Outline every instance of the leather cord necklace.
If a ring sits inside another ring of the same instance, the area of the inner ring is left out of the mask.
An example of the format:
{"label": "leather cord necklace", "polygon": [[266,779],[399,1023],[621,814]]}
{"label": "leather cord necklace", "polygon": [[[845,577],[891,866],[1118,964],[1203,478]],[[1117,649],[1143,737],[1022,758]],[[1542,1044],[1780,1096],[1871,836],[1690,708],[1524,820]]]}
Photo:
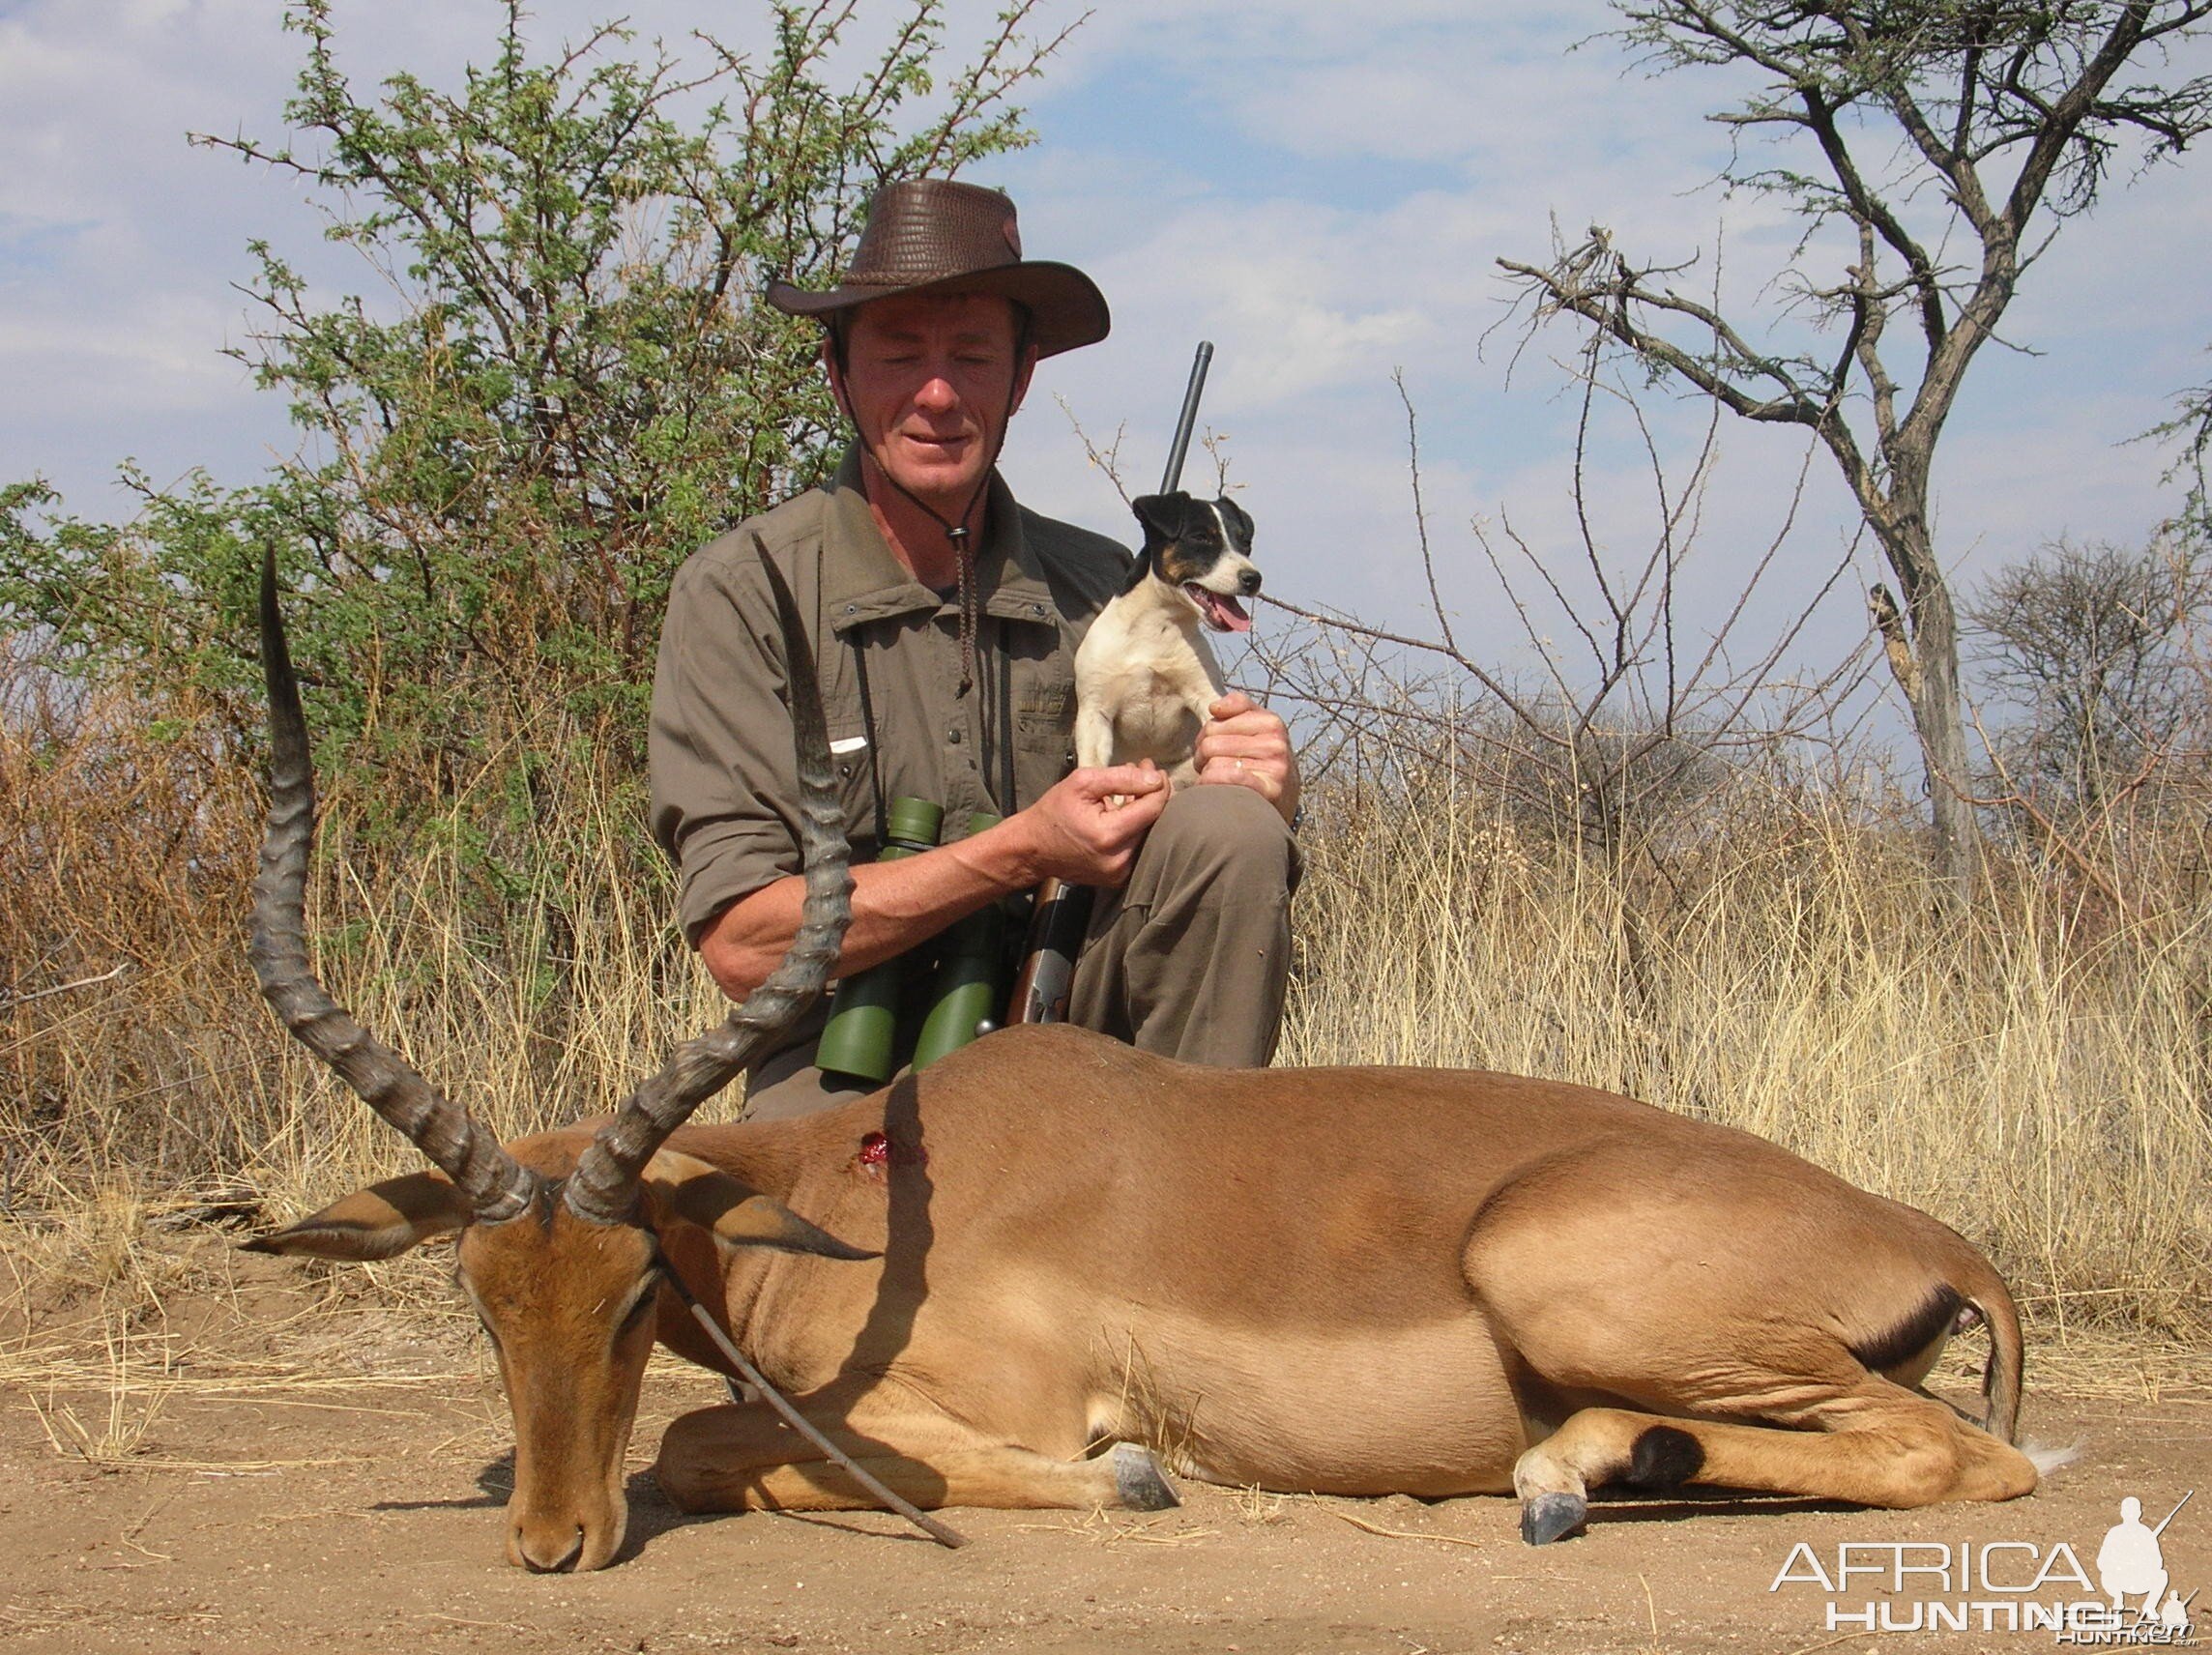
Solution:
{"label": "leather cord necklace", "polygon": [[[994,732],[1000,774],[996,799],[1002,816],[1011,816],[1020,809],[1017,792],[1010,651],[1005,636],[1005,622],[999,622],[999,691]],[[876,845],[880,848],[888,842],[888,811],[880,757],[880,748],[865,645],[860,629],[856,627],[850,639],[869,766]]]}

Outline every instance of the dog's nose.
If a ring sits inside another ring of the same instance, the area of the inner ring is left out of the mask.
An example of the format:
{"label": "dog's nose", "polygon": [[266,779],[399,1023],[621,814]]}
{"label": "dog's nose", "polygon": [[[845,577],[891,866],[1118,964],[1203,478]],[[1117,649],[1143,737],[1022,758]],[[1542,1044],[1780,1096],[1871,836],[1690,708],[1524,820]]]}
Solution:
{"label": "dog's nose", "polygon": [[1238,574],[1238,592],[1240,595],[1249,595],[1257,594],[1262,588],[1262,573],[1256,568],[1248,566]]}

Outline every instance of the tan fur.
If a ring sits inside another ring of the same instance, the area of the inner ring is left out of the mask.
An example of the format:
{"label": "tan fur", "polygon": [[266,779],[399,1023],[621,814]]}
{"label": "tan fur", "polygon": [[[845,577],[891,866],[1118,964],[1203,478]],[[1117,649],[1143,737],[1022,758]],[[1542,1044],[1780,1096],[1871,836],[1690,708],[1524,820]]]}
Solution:
{"label": "tan fur", "polygon": [[[2017,1395],[2019,1322],[2001,1282],[1969,1244],[1924,1213],[1861,1192],[1760,1139],[1586,1089],[1493,1074],[1406,1069],[1222,1071],[1182,1067],[1062,1025],[1000,1032],[874,1095],[798,1120],[682,1128],[649,1168],[643,1220],[668,1261],[764,1373],[832,1437],[917,1504],[1091,1505],[1121,1498],[1105,1443],[1149,1443],[1173,1469],[1212,1481],[1341,1495],[1508,1493],[1572,1502],[1628,1472],[1654,1426],[1695,1442],[1705,1482],[1887,1505],[2010,1497],[2035,1486],[2026,1457],[1912,1390],[1936,1350],[1914,1350],[1873,1374],[1851,1352],[1882,1345],[1946,1288],[1984,1312]],[[498,1336],[519,1435],[514,1555],[542,1566],[569,1524],[595,1563],[614,1554],[601,1497],[614,1497],[644,1355],[610,1333],[643,1268],[617,1240],[559,1214],[465,1234],[462,1272]],[[835,1508],[868,1500],[758,1403],[700,1409],[669,1428],[656,1474],[685,1509]],[[657,1300],[658,1337],[688,1359],[725,1369],[672,1292]],[[859,1263],[782,1249],[783,1212],[882,1257]],[[553,1176],[590,1138],[581,1126],[515,1146],[525,1162]],[[888,1138],[888,1161],[864,1152],[872,1133]]]}

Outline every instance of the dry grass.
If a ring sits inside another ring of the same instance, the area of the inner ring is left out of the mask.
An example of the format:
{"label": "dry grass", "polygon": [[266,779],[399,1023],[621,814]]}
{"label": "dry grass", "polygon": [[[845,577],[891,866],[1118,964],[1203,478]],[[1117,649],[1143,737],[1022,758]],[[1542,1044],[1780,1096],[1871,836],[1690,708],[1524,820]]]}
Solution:
{"label": "dry grass", "polygon": [[56,1453],[75,1456],[95,1466],[113,1466],[126,1463],[141,1449],[147,1435],[160,1415],[165,1399],[162,1391],[146,1386],[132,1371],[130,1344],[111,1333],[106,1338],[107,1367],[103,1414],[95,1412],[90,1423],[58,1395],[59,1386],[49,1385],[44,1399],[33,1393],[31,1403]]}
{"label": "dry grass", "polygon": [[1382,1538],[1414,1541],[1425,1541],[1465,1548],[1496,1550],[1495,1543],[1456,1536],[1394,1528],[1378,1524],[1348,1511],[1332,1510],[1330,1514],[1361,1531]]}
{"label": "dry grass", "polygon": [[1050,1522],[1015,1524],[1017,1529],[1072,1535],[1106,1547],[1132,1546],[1185,1546],[1219,1538],[1220,1530],[1192,1523],[1184,1514],[1173,1512],[1139,1518],[1093,1507],[1089,1513]]}
{"label": "dry grass", "polygon": [[[114,1224],[84,1235],[86,1209],[140,1203],[140,1222],[255,1218],[313,1205],[402,1161],[387,1129],[273,1029],[245,963],[244,927],[260,830],[260,796],[249,778],[128,695],[76,706],[0,718],[0,1217],[67,1234],[66,1254],[87,1288],[113,1268]],[[441,814],[395,836],[378,797],[327,798],[309,921],[331,990],[433,1079],[509,1136],[603,1110],[684,1031],[720,1018],[718,996],[671,930],[672,881],[640,837],[636,792],[597,773],[590,734],[549,720],[538,730],[553,755],[537,769],[528,815],[492,792],[462,792]]]}
{"label": "dry grass", "polygon": [[[1822,798],[1748,783],[1704,796],[1660,849],[1605,859],[1520,821],[1479,778],[1446,776],[1380,795],[1345,785],[1316,790],[1286,1061],[1458,1063],[1551,1075],[1615,1089],[1762,1132],[1860,1183],[1933,1210],[1991,1249],[2037,1324],[2045,1383],[2053,1342],[2081,1351],[2081,1383],[2144,1395],[2200,1380],[2212,1263],[2212,909],[2180,893],[2151,919],[2087,915],[2068,886],[2014,868],[1975,914],[1937,920],[1909,834]],[[257,794],[224,754],[123,695],[59,709],[15,693],[0,729],[0,1349],[38,1350],[59,1305],[89,1340],[157,1328],[172,1295],[223,1291],[173,1227],[264,1225],[411,1163],[402,1145],[274,1030],[245,970],[241,931],[259,828]],[[528,806],[469,790],[404,837],[364,828],[377,798],[337,797],[328,808],[310,920],[333,993],[504,1134],[601,1111],[680,1034],[718,1018],[719,1001],[670,929],[671,882],[639,838],[635,778],[607,776],[593,735],[548,717],[516,724],[537,761]],[[412,1258],[373,1268],[356,1292],[456,1316],[440,1260]],[[87,1440],[123,1440],[128,1412],[77,1416]],[[133,1350],[134,1378],[94,1388],[156,1396],[158,1369]]]}

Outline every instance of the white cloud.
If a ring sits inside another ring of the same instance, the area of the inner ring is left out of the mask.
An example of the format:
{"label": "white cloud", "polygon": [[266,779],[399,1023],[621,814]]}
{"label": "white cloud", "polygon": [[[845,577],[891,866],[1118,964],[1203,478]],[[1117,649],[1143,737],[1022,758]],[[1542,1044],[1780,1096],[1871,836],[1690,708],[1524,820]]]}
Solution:
{"label": "white cloud", "polygon": [[138,295],[130,314],[98,319],[14,310],[0,316],[0,359],[35,386],[47,418],[91,418],[122,403],[132,403],[142,412],[158,409],[182,414],[203,410],[239,392],[247,376],[244,367],[205,347],[205,340],[220,337],[228,318],[223,308],[199,292],[171,290]]}
{"label": "white cloud", "polygon": [[1215,407],[1229,413],[1282,404],[1302,395],[1328,391],[1353,375],[1371,374],[1421,330],[1421,319],[1408,305],[1381,299],[1351,216],[1281,202],[1242,210],[1208,202],[1163,219],[1148,242],[1101,260],[1094,274],[1110,292],[1121,294],[1125,326],[1141,334],[1208,334],[1223,346],[1223,367]]}

